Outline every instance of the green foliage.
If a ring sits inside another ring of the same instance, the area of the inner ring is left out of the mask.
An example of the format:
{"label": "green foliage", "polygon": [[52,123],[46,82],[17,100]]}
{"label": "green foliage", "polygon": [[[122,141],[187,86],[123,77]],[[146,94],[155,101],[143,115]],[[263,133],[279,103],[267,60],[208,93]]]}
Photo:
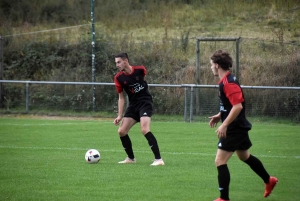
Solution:
{"label": "green foliage", "polygon": [[[147,83],[182,84],[195,83],[195,67],[189,65],[188,55],[193,56],[194,52],[190,53],[188,37],[183,35],[181,39],[163,43],[151,42],[136,43],[127,37],[123,38],[120,44],[105,42],[103,38],[96,41],[97,46],[96,53],[96,82],[113,82],[113,77],[117,70],[115,66],[113,54],[123,50],[128,50],[131,64],[136,65],[144,64],[148,70]],[[58,42],[48,43],[43,42],[37,43],[29,43],[21,50],[5,53],[13,59],[7,59],[5,74],[6,79],[69,81],[89,82],[91,81],[90,47],[86,46],[88,42],[83,40],[81,44],[67,45]],[[250,57],[241,60],[241,66],[246,65],[241,70],[241,79],[244,85],[277,85],[282,82],[287,86],[299,86],[299,54],[289,55],[289,49],[282,53],[278,44],[244,40],[243,45],[248,44],[243,49]],[[71,86],[47,87],[39,84],[30,89],[31,101],[30,110],[35,110],[39,108],[58,110],[87,111],[92,111],[92,87]],[[289,94],[280,96],[268,90],[267,94],[249,91],[247,95],[249,114],[253,116],[256,115],[289,116],[300,110],[299,97]],[[157,114],[184,114],[184,90],[168,88],[151,88]],[[113,112],[116,105],[117,95],[113,87],[109,89],[99,85],[96,92],[96,103],[98,111],[108,111]],[[206,115],[211,114],[205,106],[209,106],[216,97],[216,93],[205,89],[201,89],[200,98],[201,105],[197,114]],[[209,68],[201,68],[201,84],[216,84]],[[200,53],[210,55],[213,49],[212,44],[204,44]],[[6,107],[14,105],[25,101],[24,97],[19,99],[12,99],[16,103],[6,102]],[[276,59],[262,59],[267,56],[270,50],[278,55]],[[13,94],[14,86],[6,89],[6,94]],[[272,104],[267,100],[272,97]],[[252,55],[256,55],[254,60]],[[265,76],[269,77],[266,81]],[[258,55],[257,52],[262,52]]]}
{"label": "green foliage", "polygon": [[70,22],[73,16],[72,12],[69,8],[67,4],[67,1],[61,1],[57,2],[53,1],[48,1],[43,7],[41,10],[41,11],[40,15],[43,16],[44,20],[47,22],[55,21],[56,22],[63,23]]}
{"label": "green foliage", "polygon": [[4,94],[3,98],[4,102],[4,108],[8,111],[9,111],[13,108],[17,108],[23,105],[24,105],[25,102],[23,102],[25,95],[25,89],[24,85],[20,84],[14,85],[9,85],[3,84],[4,91],[3,89]]}
{"label": "green foliage", "polygon": [[[285,1],[271,0],[266,1],[252,0],[248,1],[218,0],[165,0],[161,1],[139,0],[116,0],[112,1],[100,0],[95,2],[96,32],[96,51],[95,74],[97,82],[113,82],[113,76],[117,71],[114,62],[113,54],[125,50],[130,56],[131,65],[145,65],[148,71],[147,79],[148,83],[172,84],[196,84],[195,37],[201,36],[241,36],[240,78],[243,85],[257,85],[300,86],[299,71],[299,42],[300,26],[299,1],[289,0]],[[91,29],[87,26],[78,28],[56,30],[51,32],[19,35],[15,37],[8,36],[4,38],[4,79],[13,80],[37,80],[87,82],[92,81],[91,72]],[[3,35],[10,35],[28,32],[69,26],[75,24],[85,24],[90,21],[90,2],[85,0],[70,0],[66,1],[50,0],[42,1],[34,0],[14,1],[2,0],[0,4],[0,30]],[[62,87],[51,92],[51,87],[42,86],[34,86],[30,93],[30,99],[37,101],[31,105],[32,109],[39,107],[63,109],[77,111],[91,111],[91,87],[84,87],[85,94],[82,87]],[[182,89],[170,90],[152,89],[158,113],[179,114],[183,112],[182,106],[184,93]],[[200,80],[201,84],[217,84],[208,67],[209,55],[218,48],[223,48],[234,54],[235,46],[228,43],[207,42],[201,45],[201,65]],[[254,93],[249,99],[261,100],[263,106],[255,106],[250,110],[255,114],[261,114],[258,108],[263,108],[263,114],[272,114],[273,108],[284,108],[289,111],[298,110],[299,100],[298,96],[280,97],[275,107],[267,103],[263,94]],[[99,110],[113,111],[116,104],[116,91],[97,87],[96,100]],[[20,91],[19,87],[7,86],[5,90],[6,97],[10,97],[5,104],[6,108],[18,107],[24,100],[13,98],[16,91]],[[214,93],[200,94],[201,103],[209,104]],[[199,106],[200,114],[206,113]],[[77,100],[77,96],[84,97],[81,101]],[[247,39],[247,37],[261,39]],[[276,94],[272,94],[276,100]]]}

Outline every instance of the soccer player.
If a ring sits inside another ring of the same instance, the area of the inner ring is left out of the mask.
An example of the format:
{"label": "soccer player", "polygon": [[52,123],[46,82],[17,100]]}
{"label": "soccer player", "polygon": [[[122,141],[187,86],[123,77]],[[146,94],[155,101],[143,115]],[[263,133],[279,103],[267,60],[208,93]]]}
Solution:
{"label": "soccer player", "polygon": [[217,166],[220,197],[214,201],[229,201],[229,195],[230,173],[227,164],[228,161],[235,151],[240,160],[241,160],[250,166],[251,169],[264,181],[265,185],[264,197],[268,197],[278,181],[277,178],[270,176],[259,159],[249,153],[249,149],[252,145],[248,133],[252,126],[245,116],[245,102],[243,92],[236,78],[231,74],[230,69],[232,66],[232,59],[229,53],[222,50],[217,50],[211,57],[211,69],[214,75],[219,77],[219,89],[220,111],[219,113],[213,116],[209,117],[210,119],[209,125],[211,128],[216,127],[218,123],[221,119],[222,123],[217,129],[216,132],[219,139],[217,152],[215,160],[216,168]]}
{"label": "soccer player", "polygon": [[[129,58],[127,53],[120,53],[115,56],[115,62],[117,67],[119,71],[114,77],[115,86],[117,91],[119,95],[118,104],[118,115],[114,122],[115,126],[120,124],[118,131],[119,136],[125,151],[128,157],[123,161],[118,162],[124,164],[132,163],[136,163],[136,161],[132,147],[132,143],[128,134],[129,130],[138,122],[140,122],[141,130],[142,133],[146,138],[155,158],[151,166],[155,166],[164,165],[164,162],[161,157],[159,147],[156,139],[152,132],[150,131],[151,117],[153,113],[153,108],[152,97],[148,90],[148,85],[144,79],[146,74],[146,70],[144,66],[131,66],[129,63]],[[129,99],[129,105],[123,118],[124,103],[125,105],[124,90],[127,94]]]}

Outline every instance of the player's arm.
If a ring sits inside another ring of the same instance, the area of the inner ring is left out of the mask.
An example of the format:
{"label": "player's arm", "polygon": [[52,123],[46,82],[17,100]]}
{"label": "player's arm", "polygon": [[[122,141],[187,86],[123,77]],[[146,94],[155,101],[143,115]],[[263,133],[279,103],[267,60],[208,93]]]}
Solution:
{"label": "player's arm", "polygon": [[241,89],[237,84],[233,83],[230,83],[226,85],[225,84],[224,89],[223,89],[227,97],[232,105],[232,108],[226,119],[225,119],[221,125],[216,131],[218,133],[218,137],[226,137],[226,134],[228,126],[232,123],[239,114],[243,108],[242,103],[244,100],[243,95]]}
{"label": "player's arm", "polygon": [[122,119],[123,115],[124,107],[125,103],[125,99],[123,91],[119,93],[118,106],[118,115],[116,119],[114,120],[114,124],[117,125],[119,124]]}
{"label": "player's arm", "polygon": [[228,127],[234,120],[239,114],[243,108],[242,103],[243,102],[244,102],[243,94],[241,88],[235,83],[229,83],[225,85],[223,89],[226,96],[229,100],[232,106],[232,108],[229,114],[225,120],[223,121],[223,125]]}
{"label": "player's arm", "polygon": [[221,117],[221,112],[219,112],[219,113],[213,116],[208,117],[210,118],[209,126],[212,127],[210,128],[216,127],[218,122],[220,121]]}
{"label": "player's arm", "polygon": [[239,103],[235,105],[234,104],[229,114],[222,124],[224,126],[228,127],[234,120],[239,114],[243,108],[243,107],[241,103]]}
{"label": "player's arm", "polygon": [[235,105],[234,104],[228,116],[227,117],[216,131],[218,135],[219,139],[221,137],[226,137],[226,134],[228,126],[230,125],[239,114],[243,108],[242,104],[240,103],[239,103]]}
{"label": "player's arm", "polygon": [[119,94],[118,105],[118,117],[122,118],[124,109],[125,101],[124,92],[120,92]]}

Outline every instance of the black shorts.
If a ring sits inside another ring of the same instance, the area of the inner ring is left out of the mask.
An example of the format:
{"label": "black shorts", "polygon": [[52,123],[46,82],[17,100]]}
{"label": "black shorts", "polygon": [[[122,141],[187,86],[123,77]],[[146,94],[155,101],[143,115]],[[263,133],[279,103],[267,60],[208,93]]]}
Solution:
{"label": "black shorts", "polygon": [[153,106],[152,102],[148,101],[150,102],[140,102],[136,104],[132,105],[129,105],[129,106],[126,110],[124,117],[128,117],[132,118],[138,122],[140,122],[140,118],[143,117],[151,117],[153,113]]}
{"label": "black shorts", "polygon": [[226,138],[220,138],[218,144],[218,149],[221,149],[226,151],[233,152],[236,150],[248,150],[252,145],[251,141],[248,134],[248,130],[244,130],[240,129],[239,130],[231,131],[226,134]]}

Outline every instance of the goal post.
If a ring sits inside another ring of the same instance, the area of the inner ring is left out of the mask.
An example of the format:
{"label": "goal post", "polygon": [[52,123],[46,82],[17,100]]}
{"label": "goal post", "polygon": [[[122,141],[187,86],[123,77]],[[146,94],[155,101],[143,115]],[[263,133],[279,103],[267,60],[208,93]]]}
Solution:
{"label": "goal post", "polygon": [[197,83],[195,84],[200,84],[200,63],[201,59],[200,54],[201,49],[200,48],[200,42],[203,41],[214,41],[212,42],[221,41],[235,41],[236,46],[235,50],[235,56],[236,70],[235,75],[237,78],[238,80],[239,76],[239,43],[241,38],[239,37],[196,37],[196,75],[196,79]]}
{"label": "goal post", "polygon": [[[197,85],[201,84],[200,81],[200,77],[201,57],[201,48],[200,43],[202,42],[209,41],[213,42],[222,41],[230,41],[235,42],[235,75],[238,80],[239,80],[239,49],[240,37],[196,37],[196,83]],[[196,114],[199,114],[200,100],[199,96],[199,92],[200,88],[196,88],[196,94],[195,92],[196,100]]]}

